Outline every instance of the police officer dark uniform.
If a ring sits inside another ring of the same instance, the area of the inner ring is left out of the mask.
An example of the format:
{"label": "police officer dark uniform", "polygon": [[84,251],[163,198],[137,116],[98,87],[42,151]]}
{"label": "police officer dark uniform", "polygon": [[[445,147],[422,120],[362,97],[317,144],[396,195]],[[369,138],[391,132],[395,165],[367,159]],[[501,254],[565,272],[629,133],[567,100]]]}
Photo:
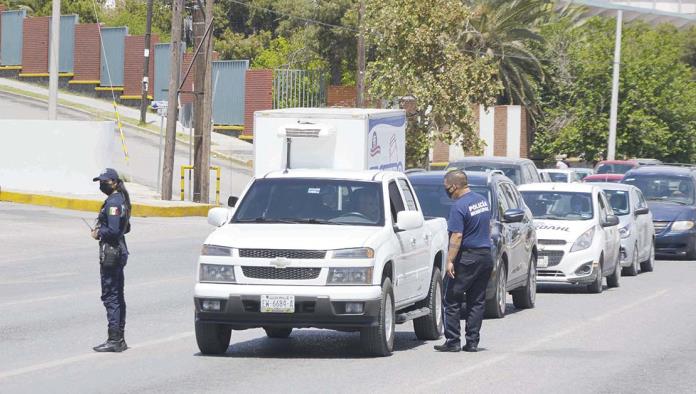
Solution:
{"label": "police officer dark uniform", "polygon": [[[450,171],[445,177],[444,184],[448,196],[456,201],[451,208],[448,223],[450,238],[443,299],[445,334],[445,344],[435,346],[435,351],[456,352],[460,351],[477,352],[484,312],[486,288],[493,268],[493,260],[491,256],[490,221],[490,208],[486,198],[469,190],[467,175],[462,171]],[[462,302],[465,302],[464,316],[466,320],[466,344],[461,348],[460,315]]]}
{"label": "police officer dark uniform", "polygon": [[108,324],[108,339],[103,343],[93,348],[96,352],[121,352],[127,349],[124,334],[126,320],[126,305],[124,295],[124,269],[129,254],[124,235],[130,231],[130,220],[131,205],[129,195],[122,181],[114,169],[108,168],[92,181],[100,181],[100,190],[108,196],[101,208],[98,218],[98,223],[92,233],[93,238],[99,240],[101,285],[102,291],[101,299],[106,309]]}

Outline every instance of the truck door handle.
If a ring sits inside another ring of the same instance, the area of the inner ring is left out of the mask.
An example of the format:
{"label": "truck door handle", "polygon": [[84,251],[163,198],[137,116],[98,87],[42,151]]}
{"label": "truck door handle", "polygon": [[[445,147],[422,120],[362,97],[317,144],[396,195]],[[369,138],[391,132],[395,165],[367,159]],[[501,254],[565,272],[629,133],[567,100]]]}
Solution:
{"label": "truck door handle", "polygon": [[416,238],[411,238],[410,240],[411,246],[415,247],[417,243]]}
{"label": "truck door handle", "polygon": [[429,241],[430,237],[430,235],[428,234],[424,234],[424,238],[423,236],[425,242],[427,243]]}

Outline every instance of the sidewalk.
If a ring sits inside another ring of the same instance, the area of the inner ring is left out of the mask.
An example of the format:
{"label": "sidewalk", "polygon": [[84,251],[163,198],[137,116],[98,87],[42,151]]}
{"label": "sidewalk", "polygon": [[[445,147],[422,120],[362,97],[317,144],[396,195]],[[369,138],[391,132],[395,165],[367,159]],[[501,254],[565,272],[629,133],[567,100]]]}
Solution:
{"label": "sidewalk", "polygon": [[[248,168],[252,168],[254,151],[252,144],[233,137],[214,132],[211,135],[211,149],[213,155],[231,161]],[[60,90],[58,98],[61,106],[88,113],[97,117],[110,120],[115,120],[113,104],[107,100],[84,96],[64,90]],[[120,118],[124,126],[159,135],[161,119],[158,115],[150,112],[146,114],[146,126],[139,125],[140,113],[139,109],[123,106],[117,106]],[[14,79],[0,78],[0,90],[10,93],[26,96],[46,102],[48,101],[48,88],[38,85],[19,81]],[[177,139],[181,142],[188,143],[189,130],[183,128],[181,124],[177,122]],[[164,121],[165,129],[167,122],[165,117]]]}

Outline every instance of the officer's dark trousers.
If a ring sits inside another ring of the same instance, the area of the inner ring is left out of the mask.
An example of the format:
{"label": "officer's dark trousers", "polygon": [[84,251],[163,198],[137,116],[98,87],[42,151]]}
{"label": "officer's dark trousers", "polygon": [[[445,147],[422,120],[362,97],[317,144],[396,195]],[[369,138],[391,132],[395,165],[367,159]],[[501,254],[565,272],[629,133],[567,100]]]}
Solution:
{"label": "officer's dark trousers", "polygon": [[[485,297],[486,289],[493,267],[493,261],[489,252],[480,252],[474,253],[463,251],[455,266],[455,279],[445,275],[445,288],[443,304],[444,311],[445,335],[448,344],[461,345],[461,339],[460,316],[466,318],[466,342],[477,346],[480,338],[480,333],[485,307]],[[461,302],[465,302],[465,313],[461,315]]]}
{"label": "officer's dark trousers", "polygon": [[100,272],[101,274],[101,284],[102,292],[101,299],[105,307],[107,316],[109,330],[124,330],[126,321],[126,306],[124,294],[124,269],[127,261],[128,255],[121,256],[121,264],[111,268],[106,268],[102,265]]}

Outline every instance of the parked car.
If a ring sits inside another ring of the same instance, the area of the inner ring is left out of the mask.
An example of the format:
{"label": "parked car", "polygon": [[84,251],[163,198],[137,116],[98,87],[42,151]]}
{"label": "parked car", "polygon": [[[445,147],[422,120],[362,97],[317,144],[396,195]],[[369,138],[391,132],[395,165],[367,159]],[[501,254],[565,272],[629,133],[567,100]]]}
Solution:
{"label": "parked car", "polygon": [[541,179],[541,182],[553,182],[552,178],[551,177],[549,173],[539,171],[539,175]]}
{"label": "parked car", "polygon": [[455,168],[467,171],[482,171],[499,170],[516,185],[531,183],[541,182],[537,168],[532,160],[520,158],[512,158],[492,156],[478,157],[480,156],[470,156],[458,161],[451,162],[446,169]]}
{"label": "parked car", "polygon": [[589,175],[584,178],[582,182],[591,183],[595,183],[599,182],[602,183],[611,182],[616,183],[620,182],[623,178],[625,174],[592,174],[594,175]]}
{"label": "parked car", "polygon": [[660,165],[664,163],[660,160],[651,158],[638,158],[634,159],[640,164],[638,165]]}
{"label": "parked car", "polygon": [[594,174],[594,170],[591,168],[573,167],[572,169],[577,173],[581,181],[586,177]]}
{"label": "parked car", "polygon": [[551,182],[558,183],[567,183],[580,182],[580,177],[578,173],[573,169],[542,169],[538,171],[541,174],[548,174],[548,176],[551,180]]}
{"label": "parked car", "polygon": [[[537,242],[531,214],[511,180],[498,172],[467,172],[469,184],[472,191],[488,198],[491,209],[491,235],[493,243],[492,253],[495,263],[494,270],[488,285],[486,295],[486,316],[500,318],[506,314],[506,293],[512,293],[514,306],[521,309],[534,307],[536,294],[536,276]],[[452,200],[447,197],[443,187],[444,171],[408,174],[426,218],[433,217],[448,218]]]}
{"label": "parked car", "polygon": [[598,163],[595,168],[595,174],[624,174],[628,171],[639,166],[639,162],[636,160],[605,160]]}
{"label": "parked car", "polygon": [[647,203],[641,192],[637,187],[626,184],[605,183],[596,185],[603,189],[615,214],[620,219],[619,230],[621,241],[621,256],[622,276],[636,276],[638,271],[649,272],[653,271],[655,255],[654,244],[655,234],[652,216]]}
{"label": "parked car", "polygon": [[538,236],[539,252],[537,264],[537,283],[569,283],[586,285],[589,293],[600,293],[603,289],[603,278],[607,276],[607,286],[618,287],[621,274],[620,257],[620,237],[618,228],[619,220],[614,214],[605,194],[600,187],[588,184],[577,183],[571,184],[543,184],[522,185],[519,189],[526,203],[532,211]]}
{"label": "parked car", "polygon": [[680,167],[659,165],[642,167],[629,171],[621,182],[638,187],[642,192],[652,213],[655,232],[655,252],[658,257],[696,259],[696,171],[694,167]]}

